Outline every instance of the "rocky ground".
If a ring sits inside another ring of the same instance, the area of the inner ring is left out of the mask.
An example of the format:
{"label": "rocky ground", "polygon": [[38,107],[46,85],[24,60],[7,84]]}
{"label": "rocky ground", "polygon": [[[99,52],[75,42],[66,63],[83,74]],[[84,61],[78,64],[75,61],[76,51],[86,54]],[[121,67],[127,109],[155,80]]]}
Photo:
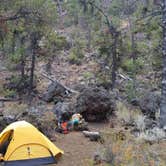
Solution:
{"label": "rocky ground", "polygon": [[[5,104],[1,102],[0,111],[1,112],[0,117],[2,121],[1,130],[7,125],[6,120],[4,122],[4,117],[8,117],[9,123],[15,120],[26,120],[33,124],[48,136],[54,140],[56,145],[65,152],[63,156],[58,163],[59,166],[88,166],[93,165],[93,161],[95,153],[103,154],[102,148],[110,155],[106,156],[100,156],[101,160],[112,164],[113,165],[118,165],[122,164],[125,166],[131,165],[132,166],[138,165],[139,166],[145,165],[152,166],[166,166],[166,150],[165,152],[166,142],[161,139],[163,137],[161,132],[157,133],[155,139],[151,136],[147,135],[146,140],[144,136],[140,137],[141,141],[136,139],[145,132],[147,126],[144,122],[144,117],[142,113],[137,114],[136,109],[140,111],[140,107],[145,114],[150,112],[150,116],[154,117],[156,111],[159,107],[158,92],[155,96],[151,93],[140,100],[133,101],[137,108],[133,110],[133,106],[125,106],[124,104],[118,104],[114,98],[122,100],[121,96],[117,96],[114,94],[107,95],[108,91],[92,87],[83,90],[89,83],[93,83],[96,69],[97,69],[97,64],[87,57],[82,65],[78,66],[69,64],[66,57],[59,60],[62,63],[54,62],[52,68],[52,75],[48,75],[54,80],[58,80],[61,84],[67,86],[70,90],[70,88],[78,90],[80,93],[73,96],[63,98],[61,110],[71,112],[78,110],[81,113],[87,113],[87,120],[91,120],[90,116],[95,116],[104,113],[109,109],[108,105],[111,105],[111,113],[116,110],[116,120],[105,123],[102,122],[98,123],[89,123],[89,127],[91,131],[100,131],[105,142],[92,142],[83,136],[82,132],[73,131],[66,135],[55,132],[57,120],[53,115],[55,106],[54,102],[50,103],[44,102],[35,97],[34,102],[34,106],[31,108],[27,108],[27,106],[24,102],[5,102]],[[44,94],[50,82],[47,78],[43,77],[42,74],[46,74],[43,62],[42,61],[37,64],[37,72],[36,70],[37,78],[37,89],[40,95]],[[10,76],[10,72],[6,70],[3,64],[0,64],[0,84],[2,85],[5,81],[6,76]],[[93,104],[93,113],[90,108]],[[0,93],[0,97],[4,97],[2,93]],[[117,103],[117,108],[113,105]],[[148,122],[149,126],[153,123]],[[30,113],[27,114],[27,109]],[[78,84],[81,85],[79,88]]]}

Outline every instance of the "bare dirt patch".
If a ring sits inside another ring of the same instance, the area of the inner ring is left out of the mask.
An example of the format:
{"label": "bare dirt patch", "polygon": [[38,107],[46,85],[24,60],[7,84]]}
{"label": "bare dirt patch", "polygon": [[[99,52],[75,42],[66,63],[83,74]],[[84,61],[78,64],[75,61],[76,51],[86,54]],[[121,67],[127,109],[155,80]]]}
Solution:
{"label": "bare dirt patch", "polygon": [[[91,142],[87,137],[86,139],[82,133],[83,132],[72,132],[70,133],[65,135],[61,134],[58,134],[57,137],[55,144],[60,148],[64,150],[64,154],[56,166],[88,166],[91,162],[96,151],[100,146],[100,143],[96,142]],[[93,123],[91,124],[89,124],[91,130],[96,131],[101,131],[109,124],[99,123],[101,124]]]}

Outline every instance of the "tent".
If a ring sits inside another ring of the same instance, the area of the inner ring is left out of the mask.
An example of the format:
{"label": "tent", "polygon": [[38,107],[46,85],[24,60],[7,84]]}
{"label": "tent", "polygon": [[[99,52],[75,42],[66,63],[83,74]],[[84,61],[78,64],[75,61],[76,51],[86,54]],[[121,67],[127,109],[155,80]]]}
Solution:
{"label": "tent", "polygon": [[3,130],[1,134],[0,135],[0,147],[1,161],[4,161],[4,165],[7,166],[39,166],[43,165],[56,163],[58,158],[63,154],[63,151],[62,151],[58,148],[45,136],[37,129],[32,125],[25,121],[19,121],[11,124]]}

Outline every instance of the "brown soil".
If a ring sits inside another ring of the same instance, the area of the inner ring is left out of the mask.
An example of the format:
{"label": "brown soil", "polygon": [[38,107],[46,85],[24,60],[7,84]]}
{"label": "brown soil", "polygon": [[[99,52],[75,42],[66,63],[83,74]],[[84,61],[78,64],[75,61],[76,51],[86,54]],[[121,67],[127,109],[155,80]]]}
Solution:
{"label": "brown soil", "polygon": [[[64,150],[64,154],[62,158],[60,160],[57,165],[60,166],[88,166],[92,161],[94,155],[96,151],[100,146],[100,143],[96,142],[91,142],[87,137],[86,139],[82,133],[83,132],[71,132],[68,134],[56,134],[57,136],[56,143],[55,141],[56,146]],[[97,131],[102,131],[108,125],[106,124],[90,124],[90,130]]]}

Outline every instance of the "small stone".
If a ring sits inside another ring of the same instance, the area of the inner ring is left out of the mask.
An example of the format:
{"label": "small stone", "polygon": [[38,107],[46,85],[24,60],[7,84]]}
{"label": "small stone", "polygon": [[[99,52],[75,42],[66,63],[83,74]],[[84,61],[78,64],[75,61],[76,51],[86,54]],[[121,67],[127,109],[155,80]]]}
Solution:
{"label": "small stone", "polygon": [[0,108],[3,108],[4,106],[4,102],[0,101]]}

